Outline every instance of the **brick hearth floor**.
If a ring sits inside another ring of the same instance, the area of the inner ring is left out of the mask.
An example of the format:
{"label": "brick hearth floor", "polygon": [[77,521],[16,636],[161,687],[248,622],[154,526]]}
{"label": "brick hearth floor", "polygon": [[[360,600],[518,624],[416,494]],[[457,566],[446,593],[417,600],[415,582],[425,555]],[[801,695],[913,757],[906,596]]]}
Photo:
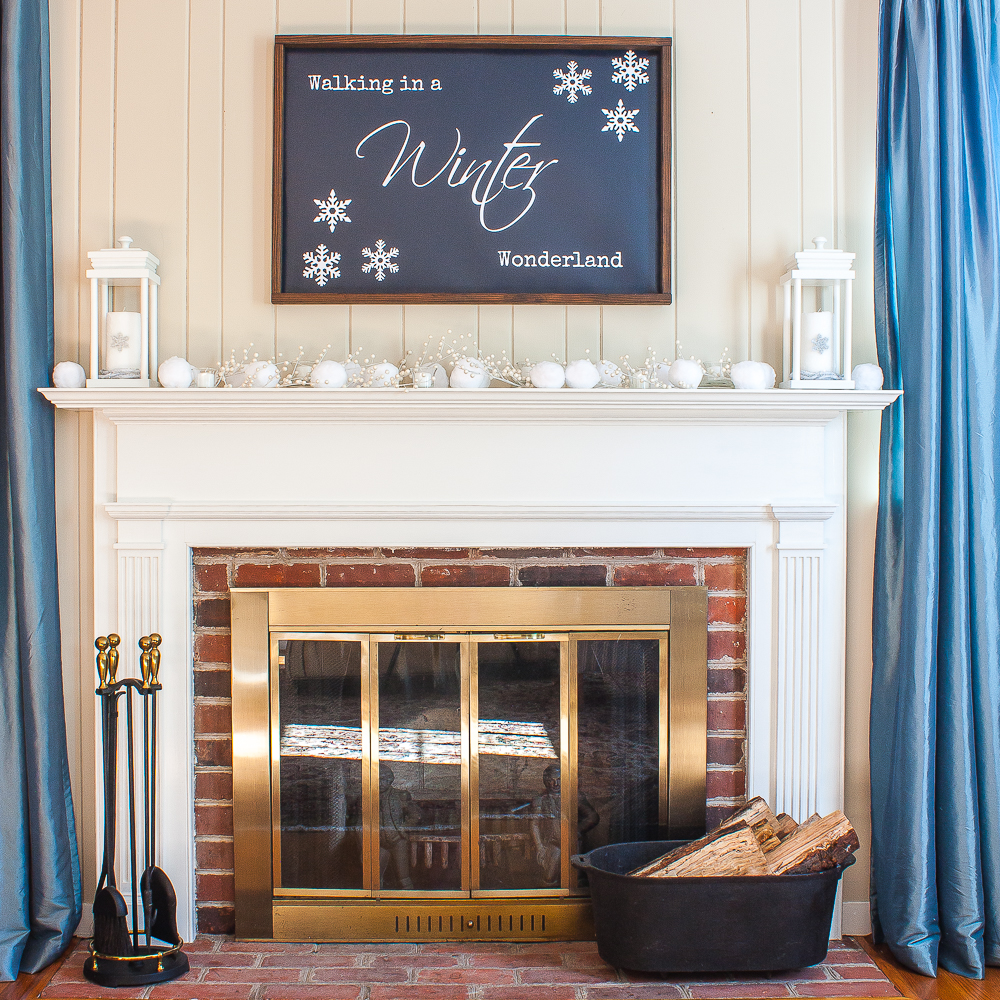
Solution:
{"label": "brick hearth floor", "polygon": [[84,941],[77,943],[39,998],[177,998],[181,1000],[411,1000],[655,1000],[674,998],[897,997],[901,996],[863,950],[850,939],[834,943],[824,963],[807,969],[746,977],[692,975],[664,977],[616,970],[601,960],[592,942],[554,942],[538,944],[293,944],[237,941],[227,936],[201,936],[185,947],[192,971],[174,982],[141,989],[99,989],[83,978],[82,967],[87,953]]}

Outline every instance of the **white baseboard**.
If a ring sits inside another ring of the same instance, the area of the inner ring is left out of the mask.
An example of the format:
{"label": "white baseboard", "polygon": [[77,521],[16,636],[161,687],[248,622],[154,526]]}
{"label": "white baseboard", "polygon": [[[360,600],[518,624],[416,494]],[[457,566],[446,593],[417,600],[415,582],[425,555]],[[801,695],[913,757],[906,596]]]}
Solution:
{"label": "white baseboard", "polygon": [[842,933],[846,935],[868,935],[871,931],[870,906],[868,902],[848,902],[843,902]]}

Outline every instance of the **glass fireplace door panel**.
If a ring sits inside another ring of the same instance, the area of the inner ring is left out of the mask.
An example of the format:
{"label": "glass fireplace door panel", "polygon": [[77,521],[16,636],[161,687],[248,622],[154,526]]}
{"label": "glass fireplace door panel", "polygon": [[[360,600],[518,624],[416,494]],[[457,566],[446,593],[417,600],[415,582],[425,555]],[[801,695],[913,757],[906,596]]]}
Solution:
{"label": "glass fireplace door panel", "polygon": [[568,837],[561,799],[561,762],[568,701],[566,693],[568,643],[556,635],[544,641],[477,641],[474,656],[475,751],[478,799],[473,805],[478,817],[477,843],[472,862],[478,865],[478,879],[472,885],[481,893],[535,890],[559,891],[567,888],[562,854]]}
{"label": "glass fireplace door panel", "polygon": [[377,670],[377,701],[373,708],[373,787],[376,801],[373,811],[373,881],[383,895],[414,892],[455,894],[467,890],[467,849],[463,851],[463,807],[467,770],[467,725],[463,727],[463,691],[467,691],[467,671],[463,671],[463,641],[386,641],[381,637],[375,642]]}
{"label": "glass fireplace door panel", "polygon": [[363,721],[367,698],[363,688],[368,666],[368,642],[357,639],[286,637],[277,639],[277,677],[278,723],[275,738],[280,762],[278,786],[273,797],[277,826],[275,850],[275,888],[363,891]]}
{"label": "glass fireplace door panel", "polygon": [[577,787],[580,806],[578,821],[578,851],[588,851],[605,844],[658,839],[660,818],[660,719],[666,691],[666,636],[661,637],[612,637],[577,641]]}

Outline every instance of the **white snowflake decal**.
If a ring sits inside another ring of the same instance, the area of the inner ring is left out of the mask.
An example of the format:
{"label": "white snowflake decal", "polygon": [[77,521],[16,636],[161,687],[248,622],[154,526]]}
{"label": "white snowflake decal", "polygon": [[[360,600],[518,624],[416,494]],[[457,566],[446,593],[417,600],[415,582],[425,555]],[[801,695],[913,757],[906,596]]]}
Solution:
{"label": "white snowflake decal", "polygon": [[307,265],[303,271],[303,277],[313,278],[320,287],[324,286],[332,278],[339,278],[341,271],[336,265],[341,260],[341,254],[338,252],[331,255],[324,244],[320,244],[314,252],[307,252],[303,254],[303,259]]}
{"label": "white snowflake decal", "polygon": [[362,256],[369,258],[368,262],[362,265],[362,271],[366,274],[376,270],[376,280],[380,281],[384,280],[386,269],[391,273],[397,273],[400,267],[392,262],[392,258],[399,256],[399,250],[396,246],[387,250],[385,241],[380,239],[376,241],[374,253],[369,246],[362,249]]}
{"label": "white snowflake decal", "polygon": [[553,70],[553,77],[561,80],[553,89],[553,94],[560,95],[566,92],[568,103],[575,103],[578,99],[578,92],[587,95],[592,94],[592,87],[584,82],[593,75],[590,69],[580,70],[576,61],[569,60],[566,71],[559,69]]}
{"label": "white snowflake decal", "polygon": [[616,83],[623,83],[627,91],[632,92],[638,84],[645,84],[649,82],[649,76],[645,71],[649,66],[649,58],[638,57],[634,51],[628,50],[622,58],[613,58],[612,63],[616,69],[611,80]]}
{"label": "white snowflake decal", "polygon": [[353,199],[337,200],[335,190],[331,188],[329,197],[325,200],[313,199],[315,204],[318,208],[318,213],[313,222],[324,222],[328,224],[331,235],[335,230],[338,222],[351,222],[345,211],[346,207],[351,203]]}
{"label": "white snowflake decal", "polygon": [[129,335],[119,332],[112,335],[110,339],[110,345],[114,350],[123,351],[129,347]]}
{"label": "white snowflake decal", "polygon": [[639,133],[639,129],[633,122],[633,117],[639,113],[639,108],[629,111],[625,109],[623,102],[620,98],[617,107],[611,110],[602,109],[603,113],[608,116],[608,123],[602,128],[602,132],[613,131],[617,134],[620,143],[623,139],[624,134],[628,131]]}

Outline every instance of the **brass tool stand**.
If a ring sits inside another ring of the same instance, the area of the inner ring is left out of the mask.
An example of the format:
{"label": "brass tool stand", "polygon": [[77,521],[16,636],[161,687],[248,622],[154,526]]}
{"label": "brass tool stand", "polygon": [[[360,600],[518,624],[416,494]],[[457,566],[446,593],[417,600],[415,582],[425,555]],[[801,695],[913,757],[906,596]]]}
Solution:
{"label": "brass tool stand", "polygon": [[[105,852],[100,883],[95,901],[95,926],[100,905],[106,912],[110,898],[121,920],[122,933],[113,936],[114,950],[98,950],[105,938],[92,940],[83,973],[89,980],[106,987],[147,985],[175,979],[190,969],[176,926],[176,898],[168,877],[156,864],[156,736],[157,716],[156,695],[162,688],[158,681],[161,637],[156,633],[139,639],[141,678],[116,679],[120,637],[114,634],[96,639],[99,686],[95,691],[102,701],[104,724]],[[131,933],[124,925],[128,909],[116,887],[114,847],[117,805],[117,702],[124,695],[126,710],[127,752],[132,914]],[[140,879],[137,860],[136,793],[132,693],[143,699],[143,769],[144,869]],[[142,902],[142,926],[138,920],[140,894]]]}

